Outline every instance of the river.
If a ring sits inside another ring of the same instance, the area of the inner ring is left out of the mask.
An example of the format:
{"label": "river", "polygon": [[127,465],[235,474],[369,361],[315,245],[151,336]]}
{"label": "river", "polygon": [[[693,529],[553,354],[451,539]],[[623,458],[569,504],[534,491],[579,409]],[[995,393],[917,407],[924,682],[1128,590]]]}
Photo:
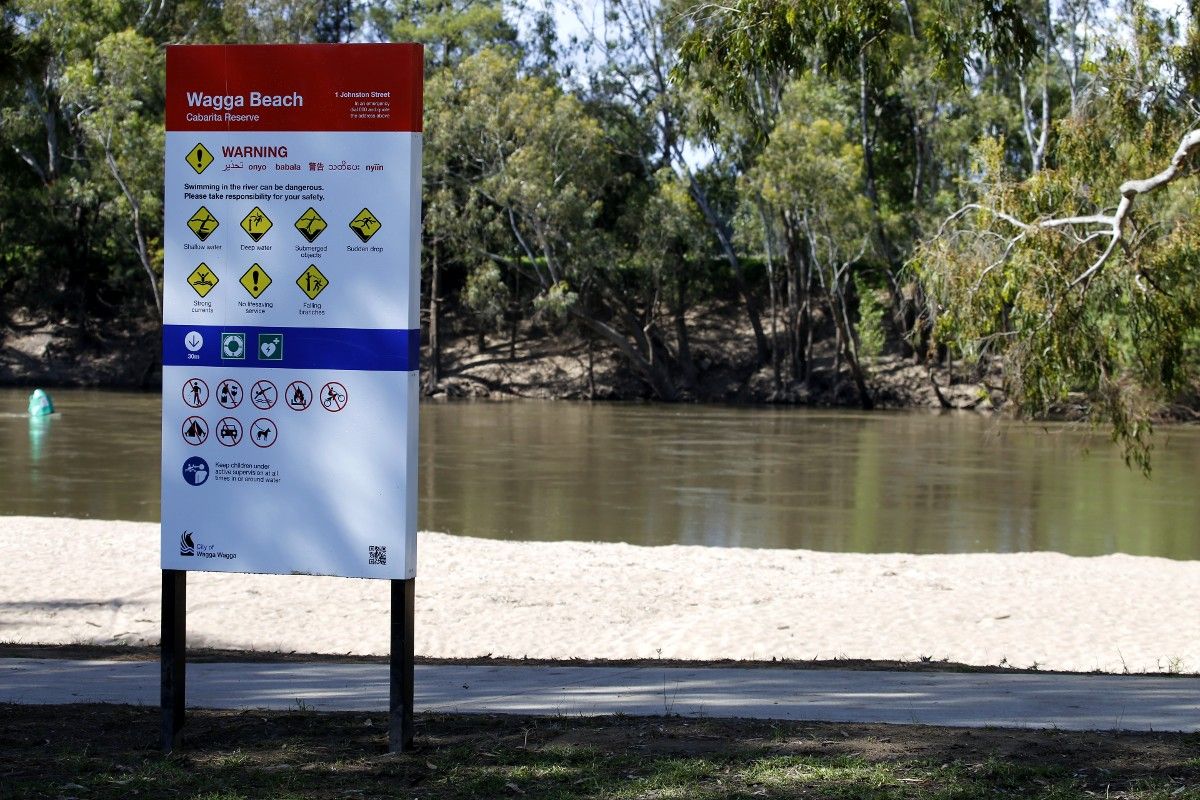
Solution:
{"label": "river", "polygon": [[[996,420],[969,414],[867,413],[780,408],[514,402],[510,403],[426,403],[421,406],[420,527],[463,535],[522,540],[586,540],[841,551],[930,553],[1052,551],[1085,556],[1117,552],[1200,560],[1200,428],[1163,427],[1156,433],[1152,478],[1128,469],[1105,435],[1072,425],[1042,425]],[[0,388],[0,514],[157,521],[159,506],[159,396],[79,389],[53,391],[59,415],[36,421],[23,415],[28,391]]]}

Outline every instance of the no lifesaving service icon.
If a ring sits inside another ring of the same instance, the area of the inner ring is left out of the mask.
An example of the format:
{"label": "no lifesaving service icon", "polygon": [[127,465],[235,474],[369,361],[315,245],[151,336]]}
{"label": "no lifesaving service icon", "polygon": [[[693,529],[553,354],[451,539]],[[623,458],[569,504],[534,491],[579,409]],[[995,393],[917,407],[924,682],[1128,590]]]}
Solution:
{"label": "no lifesaving service icon", "polygon": [[272,222],[267,216],[259,207],[255,206],[246,216],[241,222],[241,226],[253,241],[257,242],[269,231],[272,226]]}
{"label": "no lifesaving service icon", "polygon": [[201,298],[206,297],[209,292],[217,285],[219,279],[205,263],[200,263],[192,272],[188,277],[188,283]]}
{"label": "no lifesaving service icon", "polygon": [[214,160],[212,154],[206,149],[202,143],[197,143],[195,147],[191,149],[185,159],[197,174],[202,174]]}
{"label": "no lifesaving service icon", "polygon": [[206,207],[202,206],[192,215],[187,222],[188,227],[200,241],[205,241],[219,226],[219,222]]}
{"label": "no lifesaving service icon", "polygon": [[272,282],[271,278],[259,264],[255,263],[244,273],[240,280],[241,284],[253,298],[257,299],[263,294]]}

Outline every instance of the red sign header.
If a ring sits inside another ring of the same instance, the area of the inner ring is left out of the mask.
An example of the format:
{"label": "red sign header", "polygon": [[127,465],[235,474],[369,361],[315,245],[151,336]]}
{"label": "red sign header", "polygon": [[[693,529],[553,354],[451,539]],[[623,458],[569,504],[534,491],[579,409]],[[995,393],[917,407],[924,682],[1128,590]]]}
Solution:
{"label": "red sign header", "polygon": [[180,45],[167,47],[167,86],[166,131],[317,131],[420,132],[422,128],[423,93],[423,50],[417,44],[309,44],[301,45]]}

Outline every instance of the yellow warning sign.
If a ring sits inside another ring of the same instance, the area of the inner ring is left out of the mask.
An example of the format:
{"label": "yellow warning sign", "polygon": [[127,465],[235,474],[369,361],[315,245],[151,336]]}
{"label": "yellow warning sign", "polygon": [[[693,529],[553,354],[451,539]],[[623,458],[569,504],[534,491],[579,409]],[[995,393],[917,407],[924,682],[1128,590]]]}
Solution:
{"label": "yellow warning sign", "polygon": [[214,159],[211,153],[204,147],[202,143],[198,143],[195,147],[191,149],[185,159],[197,174],[203,173],[208,166],[212,163]]}
{"label": "yellow warning sign", "polygon": [[218,220],[211,214],[206,207],[201,206],[187,222],[187,225],[200,241],[205,241],[217,228],[219,224]]}
{"label": "yellow warning sign", "polygon": [[307,241],[311,243],[316,240],[320,233],[326,229],[327,223],[314,208],[310,207],[304,213],[295,223],[295,227]]}
{"label": "yellow warning sign", "polygon": [[255,263],[244,273],[239,282],[253,298],[257,299],[262,295],[272,282],[271,278],[259,264]]}
{"label": "yellow warning sign", "polygon": [[219,279],[205,263],[201,263],[192,271],[187,280],[189,284],[201,298],[205,297],[218,283]]}
{"label": "yellow warning sign", "polygon": [[241,226],[250,237],[256,242],[260,240],[269,230],[272,226],[272,222],[259,207],[255,206],[241,222]]}
{"label": "yellow warning sign", "polygon": [[361,212],[349,223],[349,226],[359,238],[364,243],[370,240],[375,233],[381,228],[381,223],[368,208],[363,208]]}
{"label": "yellow warning sign", "polygon": [[325,277],[315,265],[310,264],[308,268],[298,277],[296,283],[304,293],[310,300],[314,300],[323,290],[328,285],[328,281]]}

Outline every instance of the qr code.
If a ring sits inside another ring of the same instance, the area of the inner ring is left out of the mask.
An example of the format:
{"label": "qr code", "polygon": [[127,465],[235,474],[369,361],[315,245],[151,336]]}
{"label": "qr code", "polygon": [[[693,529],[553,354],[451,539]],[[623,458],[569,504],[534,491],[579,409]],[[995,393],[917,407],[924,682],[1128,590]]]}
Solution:
{"label": "qr code", "polygon": [[387,565],[387,550],[386,546],[381,546],[369,545],[369,565]]}

